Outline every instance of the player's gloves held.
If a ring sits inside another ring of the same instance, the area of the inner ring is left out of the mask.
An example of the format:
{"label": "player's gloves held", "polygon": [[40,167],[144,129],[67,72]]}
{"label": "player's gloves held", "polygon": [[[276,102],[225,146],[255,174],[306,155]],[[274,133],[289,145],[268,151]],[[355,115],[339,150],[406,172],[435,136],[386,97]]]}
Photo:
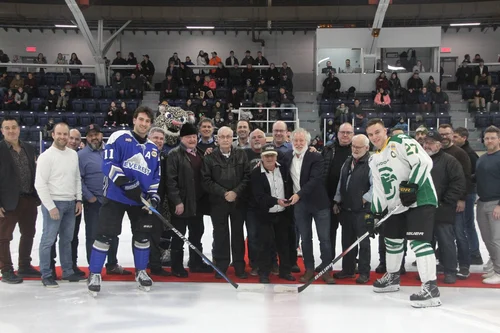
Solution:
{"label": "player's gloves held", "polygon": [[378,231],[376,227],[375,215],[371,212],[367,213],[366,213],[364,218],[365,218],[366,227],[370,237],[374,238],[377,233],[378,235]]}
{"label": "player's gloves held", "polygon": [[124,191],[125,196],[131,200],[135,201],[139,203],[142,203],[141,199],[142,197],[142,190],[140,186],[140,182],[139,181],[135,181],[133,182],[127,183],[121,186],[121,187]]}
{"label": "player's gloves held", "polygon": [[403,206],[408,207],[414,204],[417,200],[418,185],[413,183],[409,183],[406,181],[401,182],[399,189],[400,191],[400,199]]}
{"label": "player's gloves held", "polygon": [[156,194],[150,194],[149,198],[151,203],[151,206],[156,209],[157,209],[159,205],[161,200],[159,195],[155,193]]}

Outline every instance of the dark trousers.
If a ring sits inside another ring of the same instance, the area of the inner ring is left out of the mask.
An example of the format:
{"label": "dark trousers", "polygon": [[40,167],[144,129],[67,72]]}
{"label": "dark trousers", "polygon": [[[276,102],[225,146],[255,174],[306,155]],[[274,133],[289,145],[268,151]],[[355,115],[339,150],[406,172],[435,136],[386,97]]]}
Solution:
{"label": "dark trousers", "polygon": [[[434,229],[434,234],[438,244],[439,248],[439,262],[444,266],[444,270],[445,274],[456,274],[457,260],[457,249],[455,243],[455,232],[453,224],[443,223],[436,222]],[[437,248],[434,246],[434,250]]]}
{"label": "dark trousers", "polygon": [[[233,264],[235,269],[238,273],[242,273],[245,268],[245,263],[244,259],[245,251],[243,228],[244,221],[243,216],[244,212],[240,206],[236,203],[221,202],[212,205],[210,214],[213,225],[213,247],[212,251],[214,260],[216,265],[222,272],[226,272],[230,262],[230,257],[232,253]],[[231,227],[231,235],[229,235],[229,222]]]}
{"label": "dark trousers", "polygon": [[262,216],[258,216],[256,211],[253,209],[249,209],[246,211],[245,222],[247,232],[248,246],[248,253],[249,263],[250,267],[255,268],[259,253],[259,247],[258,234],[260,227],[259,225],[261,221],[258,219]]}
{"label": "dark trousers", "polygon": [[153,229],[150,235],[151,239],[150,252],[150,258],[149,263],[151,269],[161,269],[162,265],[161,261],[162,249],[160,246],[161,241],[161,237],[164,231],[163,223],[158,218],[153,224]]}
{"label": "dark trousers", "polygon": [[[366,224],[364,218],[365,212],[355,212],[343,211],[340,215],[342,230],[342,247],[344,251],[349,247],[360,237],[367,232]],[[370,238],[366,237],[359,245],[359,259],[358,268],[359,274],[366,275],[370,275],[371,248],[370,247]],[[355,275],[356,259],[357,252],[353,249],[343,257],[342,264],[342,271],[348,274]]]}
{"label": "dark trousers", "polygon": [[292,266],[297,264],[297,260],[298,236],[298,232],[295,223],[295,218],[292,210],[291,216],[292,215],[289,219],[291,221],[288,225],[288,234],[289,254],[290,262]]}
{"label": "dark trousers", "polygon": [[[289,236],[289,229],[290,221],[287,212],[282,212],[278,213],[270,213],[263,215],[259,215],[258,226],[258,259],[259,275],[269,275],[273,264],[273,260],[270,254],[275,244],[279,257],[279,266],[280,274],[289,274],[291,271]],[[295,247],[292,251],[296,251]]]}
{"label": "dark trousers", "polygon": [[332,211],[330,219],[331,220],[330,233],[330,239],[332,251],[332,258],[336,258],[336,247],[337,231],[339,224],[339,217],[336,213],[334,215]]}
{"label": "dark trousers", "polygon": [[[185,236],[187,228],[189,229],[189,235],[188,239],[190,243],[202,252],[203,250],[201,241],[204,231],[203,215],[200,213],[195,216],[186,218],[181,218],[172,213],[172,225],[181,233]],[[183,268],[183,262],[184,242],[181,238],[174,234],[172,238],[171,245],[172,270],[180,269]],[[202,258],[193,250],[189,248],[189,267],[200,267],[202,263]]]}
{"label": "dark trousers", "polygon": [[19,245],[19,267],[25,267],[31,265],[31,254],[36,223],[37,215],[37,205],[35,197],[20,197],[16,209],[12,211],[5,212],[3,218],[0,218],[0,269],[2,273],[6,272],[13,269],[13,265],[10,250],[10,243],[13,238],[13,233],[16,225],[18,222],[21,235]]}

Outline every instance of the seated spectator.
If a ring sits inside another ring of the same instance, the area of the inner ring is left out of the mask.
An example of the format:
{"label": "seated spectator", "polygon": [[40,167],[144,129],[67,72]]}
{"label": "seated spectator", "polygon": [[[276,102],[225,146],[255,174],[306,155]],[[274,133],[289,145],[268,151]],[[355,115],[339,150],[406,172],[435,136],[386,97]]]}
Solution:
{"label": "seated spectator", "polygon": [[200,121],[205,118],[213,118],[212,115],[211,111],[208,105],[207,100],[203,100],[201,105],[198,110],[198,114],[197,117],[199,120]]}
{"label": "seated spectator", "polygon": [[[219,63],[222,63],[222,61],[220,57],[218,57],[217,52],[213,51],[211,54],[212,58],[209,61],[209,65],[212,66],[218,66]],[[215,74],[216,70],[217,69],[212,69],[211,72],[213,74]]]}
{"label": "seated spectator", "polygon": [[293,92],[293,83],[291,79],[286,75],[283,75],[281,78],[279,85],[285,87],[287,91],[292,92]]}
{"label": "seated spectator", "polygon": [[175,62],[171,61],[169,64],[169,65],[166,70],[165,76],[166,78],[169,74],[172,76],[173,80],[177,82],[179,75],[178,69],[179,68],[175,67]]}
{"label": "seated spectator", "polygon": [[196,75],[194,80],[191,82],[190,89],[190,97],[193,98],[193,97],[198,98],[200,97],[200,93],[203,89],[203,82],[201,79],[200,75]]}
{"label": "seated spectator", "polygon": [[[79,59],[76,53],[72,53],[69,61],[69,65],[82,65],[82,63]],[[73,75],[79,75],[81,71],[80,72],[80,68],[70,68],[69,70],[72,76]]]}
{"label": "seated spectator", "polygon": [[365,115],[365,112],[362,107],[360,102],[359,98],[357,98],[354,100],[354,104],[350,107],[350,111],[354,114],[361,114]]}
{"label": "seated spectator", "polygon": [[110,107],[106,115],[104,126],[105,127],[116,127],[117,122],[119,113],[119,111],[117,107],[115,101],[111,102]]}
{"label": "seated spectator", "polygon": [[254,86],[256,85],[257,81],[257,74],[253,69],[253,67],[251,63],[248,63],[246,68],[242,71],[241,78],[244,81],[242,82],[246,82],[250,81],[251,85]]}
{"label": "seated spectator", "polygon": [[0,79],[0,98],[3,98],[4,94],[7,92],[10,87],[10,85],[8,76],[9,75],[5,72],[1,74]]}
{"label": "seated spectator", "polygon": [[330,72],[328,77],[324,80],[322,84],[324,88],[322,98],[325,99],[338,98],[341,86],[341,82],[340,81],[335,75],[335,73],[331,72]]}
{"label": "seated spectator", "polygon": [[278,100],[280,104],[280,106],[283,104],[295,104],[294,102],[294,98],[293,94],[287,91],[285,87],[280,87],[279,91],[279,95]]}
{"label": "seated spectator", "polygon": [[425,69],[421,61],[419,59],[414,67],[413,65],[412,73],[413,72],[424,73],[425,71]]}
{"label": "seated spectator", "polygon": [[226,57],[225,63],[226,67],[234,67],[234,65],[239,65],[239,61],[238,60],[234,55],[234,51],[230,51],[230,55],[227,59]]}
{"label": "seated spectator", "polygon": [[259,86],[253,97],[253,103],[257,106],[259,107],[267,105],[268,101],[268,94],[267,92],[263,90],[262,86]]}
{"label": "seated spectator", "polygon": [[390,96],[394,99],[401,97],[402,93],[402,89],[400,80],[398,76],[397,72],[393,72],[389,81]]}
{"label": "seated spectator", "polygon": [[207,90],[206,88],[210,89],[213,92],[215,92],[217,85],[215,79],[208,75],[205,75],[204,80],[203,86],[205,87],[205,93]]}
{"label": "seated spectator", "polygon": [[90,92],[91,84],[86,80],[84,76],[83,75],[78,83],[77,82],[76,89],[76,96],[80,98],[89,98],[90,96]]}
{"label": "seated spectator", "polygon": [[485,107],[485,99],[483,93],[478,89],[476,89],[473,95],[473,97],[471,101],[472,106],[473,106],[477,109],[475,110],[484,111]]}
{"label": "seated spectator", "polygon": [[480,55],[481,54],[475,54],[475,56],[473,60],[473,63],[480,63],[482,59]]}
{"label": "seated spectator", "polygon": [[468,63],[464,61],[460,67],[457,70],[456,75],[455,73],[456,81],[456,82],[459,88],[466,84],[470,84],[474,82],[475,77],[472,68],[468,66]]}
{"label": "seated spectator", "polygon": [[212,109],[212,113],[210,114],[214,115],[218,112],[223,118],[225,115],[225,108],[221,101],[219,100],[217,100],[214,105]]}
{"label": "seated spectator", "polygon": [[261,130],[265,130],[265,124],[261,121],[267,120],[266,117],[267,115],[265,110],[261,107],[260,107],[256,110],[252,110],[253,120],[260,121],[258,122],[253,123],[255,127]]}
{"label": "seated spectator", "polygon": [[291,68],[289,67],[288,66],[287,62],[283,62],[282,64],[282,68],[280,70],[280,75],[282,78],[285,74],[290,80],[293,80],[293,76],[294,74]]}
{"label": "seated spectator", "polygon": [[[47,61],[43,53],[39,53],[36,59],[34,59],[33,63],[38,64],[47,64]],[[40,67],[38,70],[41,73],[45,73],[45,68]]]}
{"label": "seated spectator", "polygon": [[130,73],[130,77],[126,79],[125,85],[126,93],[126,97],[131,98],[141,98],[142,96],[143,82],[136,76],[135,72]]}
{"label": "seated spectator", "polygon": [[185,111],[191,111],[196,115],[198,111],[198,109],[196,105],[192,103],[192,100],[190,99],[188,99],[183,107]]}
{"label": "seated spectator", "polygon": [[239,68],[239,64],[235,64],[227,70],[229,70],[229,82],[231,86],[240,86],[242,83],[242,72]]}
{"label": "seated spectator", "polygon": [[254,63],[254,59],[251,55],[251,53],[248,49],[245,53],[245,57],[242,59],[241,64],[242,66],[246,66],[248,64],[252,64]]}
{"label": "seated spectator", "polygon": [[66,89],[66,94],[67,94],[69,98],[71,98],[75,97],[76,94],[74,90],[74,86],[72,85],[70,81],[66,81],[65,85],[64,86],[65,91]]}
{"label": "seated spectator", "polygon": [[127,106],[125,102],[122,102],[117,112],[117,116],[116,118],[119,125],[119,126],[124,127],[130,126],[132,118],[132,113],[127,110]]}
{"label": "seated spectator", "polygon": [[173,79],[172,73],[168,73],[166,78],[162,83],[160,97],[161,100],[168,99],[175,99],[177,98],[178,90],[177,82]]}
{"label": "seated spectator", "polygon": [[272,101],[270,106],[269,113],[269,120],[273,120],[275,121],[280,119],[280,114],[281,114],[279,109],[277,109],[277,103],[274,101]]}
{"label": "seated spectator", "polygon": [[3,109],[8,110],[16,110],[15,95],[12,89],[8,89],[7,93],[3,96],[3,105],[4,103]]}
{"label": "seated spectator", "polygon": [[249,78],[246,82],[246,86],[245,86],[243,94],[243,98],[247,100],[251,100],[253,98],[253,94],[255,91],[255,89],[250,79]]}
{"label": "seated spectator", "polygon": [[327,66],[322,69],[322,73],[326,74],[327,77],[331,71],[332,72],[335,74],[336,74],[336,69],[332,67],[332,65],[331,61],[327,61],[326,65]]}
{"label": "seated spectator", "polygon": [[12,89],[16,91],[20,87],[24,87],[25,83],[23,77],[22,79],[19,73],[16,73],[14,78],[10,83],[10,89]]}
{"label": "seated spectator", "polygon": [[408,133],[408,125],[404,117],[402,116],[397,120],[397,124],[393,127],[396,129],[400,129],[402,130],[406,133]]}
{"label": "seated spectator", "polygon": [[20,110],[27,110],[28,108],[28,94],[25,92],[24,91],[23,87],[19,87],[16,94],[15,95],[15,102],[17,105],[17,109]]}
{"label": "seated spectator", "polygon": [[215,115],[214,120],[214,124],[217,129],[220,128],[225,125],[226,122],[224,118],[222,117],[220,112],[216,112]]}
{"label": "seated spectator", "polygon": [[29,98],[31,98],[35,96],[37,96],[37,82],[34,76],[33,77],[33,73],[29,72],[26,80],[24,80],[24,89],[28,94]]}
{"label": "seated spectator", "polygon": [[431,111],[432,101],[432,92],[428,91],[426,87],[423,87],[419,95],[419,107],[421,112],[429,112]]}
{"label": "seated spectator", "polygon": [[61,89],[56,105],[56,109],[64,111],[66,111],[68,107],[69,97],[66,93],[66,91],[65,89]]}
{"label": "seated spectator", "polygon": [[181,62],[177,52],[174,52],[172,57],[170,57],[168,61],[170,65],[173,61],[174,65],[179,66]]}
{"label": "seated spectator", "polygon": [[276,68],[274,63],[271,63],[270,66],[265,73],[266,82],[269,86],[274,87],[278,86],[281,79],[279,72],[280,71]]}
{"label": "seated spectator", "polygon": [[181,86],[190,87],[191,82],[193,78],[193,71],[190,67],[186,66],[186,63],[181,63],[179,69],[179,83]]}
{"label": "seated spectator", "polygon": [[491,86],[491,76],[489,73],[488,67],[484,65],[484,61],[481,59],[479,62],[479,66],[476,66],[475,71],[475,76],[474,81],[475,85],[483,85],[488,84],[486,85]]}
{"label": "seated spectator", "polygon": [[225,68],[222,62],[217,63],[217,68],[214,75],[215,77],[216,85],[219,87],[227,86],[227,84],[229,77],[229,72],[227,68]]}
{"label": "seated spectator", "polygon": [[426,85],[427,91],[435,94],[437,85],[433,77],[434,76],[429,76],[429,79]]}
{"label": "seated spectator", "polygon": [[391,100],[389,96],[386,91],[382,88],[380,88],[374,99],[374,101],[375,107],[378,112],[383,111],[388,111],[391,107]]}
{"label": "seated spectator", "polygon": [[228,107],[232,107],[234,109],[239,109],[241,104],[241,99],[240,95],[235,87],[233,87],[231,91],[231,94],[227,97],[226,101],[228,105]]}
{"label": "seated spectator", "polygon": [[237,126],[237,119],[232,111],[227,114],[227,119],[225,125],[229,127],[234,131],[232,132],[236,132]]}
{"label": "seated spectator", "polygon": [[44,126],[43,131],[43,139],[46,140],[50,140],[52,137],[52,132],[55,125],[55,122],[53,118],[51,116],[48,120],[47,124]]}
{"label": "seated spectator", "polygon": [[335,117],[334,115],[335,121],[335,123],[339,125],[344,123],[346,122],[350,122],[349,112],[349,108],[343,103],[342,103],[336,108]]}
{"label": "seated spectator", "polygon": [[500,111],[499,105],[500,97],[500,90],[497,90],[496,86],[490,86],[490,91],[485,98],[486,104],[486,108],[488,112],[493,111]]}
{"label": "seated spectator", "polygon": [[50,89],[49,93],[46,100],[46,111],[52,111],[56,110],[57,106],[58,98],[59,100],[59,95],[57,95],[54,89]]}
{"label": "seated spectator", "polygon": [[122,71],[117,71],[115,74],[114,79],[113,77],[112,87],[115,92],[115,97],[118,98],[125,98],[126,84],[126,83],[123,79],[121,72]]}
{"label": "seated spectator", "polygon": [[386,76],[386,74],[385,72],[381,72],[379,76],[376,80],[376,89],[378,92],[381,87],[382,89],[383,87],[384,91],[389,91],[389,81]]}
{"label": "seated spectator", "polygon": [[442,90],[440,86],[438,86],[440,85],[436,86],[436,91],[437,92],[433,93],[432,100],[433,105],[434,103],[434,109],[435,113],[440,111],[440,106],[443,105],[445,106],[445,111],[448,112],[449,110],[449,98],[447,94],[443,91]]}
{"label": "seated spectator", "polygon": [[[265,91],[268,91],[268,87],[266,82],[266,78],[264,76],[260,76],[262,77],[259,77],[257,85],[257,89],[259,87],[263,87],[261,88]],[[292,87],[293,89],[293,86]]]}
{"label": "seated spectator", "polygon": [[419,91],[424,87],[423,82],[421,78],[420,79],[419,74],[418,72],[414,72],[413,76],[407,81],[407,88],[408,90],[411,89]]}
{"label": "seated spectator", "polygon": [[364,113],[355,113],[354,120],[354,126],[355,128],[359,128],[366,129],[366,128],[368,121],[366,118]]}
{"label": "seated spectator", "polygon": [[403,96],[403,100],[405,105],[406,105],[406,111],[412,112],[416,112],[418,111],[419,97],[419,91],[413,89],[413,88],[409,88],[411,89],[406,90]]}

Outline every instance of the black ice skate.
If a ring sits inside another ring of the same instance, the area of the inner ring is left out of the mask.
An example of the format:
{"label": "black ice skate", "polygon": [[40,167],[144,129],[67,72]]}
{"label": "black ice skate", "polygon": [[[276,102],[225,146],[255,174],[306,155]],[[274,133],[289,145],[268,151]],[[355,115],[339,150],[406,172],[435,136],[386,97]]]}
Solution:
{"label": "black ice skate", "polygon": [[91,295],[91,296],[96,297],[101,288],[101,274],[89,273],[89,278],[88,276],[87,282],[88,290]]}
{"label": "black ice skate", "polygon": [[400,276],[399,272],[397,273],[392,273],[386,272],[382,278],[376,280],[373,285],[373,291],[379,293],[391,292],[395,292],[400,290]]}
{"label": "black ice skate", "polygon": [[410,296],[411,307],[412,306],[416,308],[436,307],[441,305],[439,288],[438,290],[436,279],[432,281],[429,281],[423,284],[421,291],[417,293]]}
{"label": "black ice skate", "polygon": [[136,275],[135,280],[137,281],[139,289],[147,292],[150,291],[150,287],[152,286],[153,282],[145,270],[140,270],[136,272]]}

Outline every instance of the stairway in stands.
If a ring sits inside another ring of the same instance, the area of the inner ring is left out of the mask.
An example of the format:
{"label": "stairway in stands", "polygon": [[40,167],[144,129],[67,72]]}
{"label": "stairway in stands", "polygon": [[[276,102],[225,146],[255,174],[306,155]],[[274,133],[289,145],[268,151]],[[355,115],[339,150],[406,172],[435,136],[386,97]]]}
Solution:
{"label": "stairway in stands", "polygon": [[318,114],[319,109],[316,98],[318,93],[312,92],[306,92],[302,91],[300,92],[294,92],[295,99],[295,103],[298,109],[299,121],[301,127],[305,129],[311,133],[311,137],[313,138],[317,135],[321,135],[321,127],[319,113]]}
{"label": "stairway in stands", "polygon": [[446,91],[449,97],[450,103],[450,113],[452,120],[453,127],[464,127],[468,129],[469,133],[469,142],[472,148],[477,151],[481,151],[485,150],[484,146],[481,141],[481,137],[482,131],[476,128],[474,123],[474,119],[468,111],[467,102],[461,102],[461,93],[454,91]]}

